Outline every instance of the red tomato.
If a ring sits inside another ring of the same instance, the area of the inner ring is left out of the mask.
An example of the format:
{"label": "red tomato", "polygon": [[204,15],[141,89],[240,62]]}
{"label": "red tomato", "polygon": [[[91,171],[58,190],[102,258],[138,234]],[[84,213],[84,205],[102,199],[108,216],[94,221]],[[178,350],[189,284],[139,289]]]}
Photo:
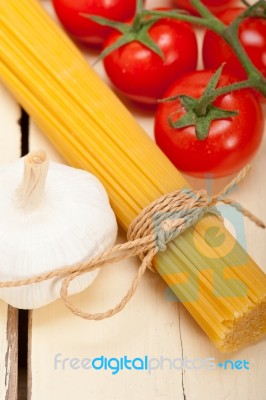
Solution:
{"label": "red tomato", "polygon": [[100,45],[113,30],[108,27],[100,25],[78,14],[83,13],[101,16],[107,18],[118,21],[124,21],[134,16],[136,8],[136,0],[52,0],[57,16],[65,28],[71,35],[79,40],[95,45]]}
{"label": "red tomato", "polygon": [[[190,126],[185,128],[175,129],[170,126],[167,119],[172,113],[177,112],[174,116],[175,121],[179,119],[186,113],[179,100],[161,103],[158,108],[155,119],[155,138],[158,145],[178,169],[186,173],[199,177],[221,177],[231,175],[238,171],[248,163],[256,152],[262,139],[264,122],[261,107],[252,91],[248,89],[243,89],[219,97],[215,100],[214,105],[227,110],[238,110],[239,114],[234,117],[212,121],[208,135],[205,140],[197,140],[195,133],[195,126]],[[203,70],[188,74],[173,84],[163,97],[168,97],[180,94],[185,94],[197,98],[201,96],[214,71]],[[235,78],[224,74],[219,79],[218,88],[235,82]]]}
{"label": "red tomato", "polygon": [[[165,18],[155,23],[149,30],[149,35],[161,50],[164,55],[164,59],[142,44],[138,42],[134,41],[121,47],[114,51],[104,59],[104,66],[107,74],[112,82],[119,90],[130,98],[142,103],[153,104],[160,98],[172,82],[185,73],[195,70],[197,62],[197,54],[198,54],[196,37],[194,32],[190,25],[184,22]],[[108,47],[122,36],[118,31],[109,36],[104,44],[104,48]]]}
{"label": "red tomato", "polygon": [[[209,8],[209,10],[216,14],[228,8],[234,6],[237,2],[238,4],[238,0],[202,0],[202,3]],[[189,0],[174,0],[174,4],[179,8],[184,9],[190,12],[191,14],[198,15],[198,13]]]}
{"label": "red tomato", "polygon": [[[224,62],[226,62],[223,71],[233,74],[241,79],[246,79],[246,73],[232,50],[226,42],[214,32],[207,30],[205,34],[203,45],[203,60],[206,68],[217,68]],[[262,73],[266,78],[266,20],[261,18],[248,18],[242,22],[239,28],[239,39],[254,64]],[[229,9],[218,16],[225,24],[229,25],[243,10],[243,8],[236,8],[232,9]]]}

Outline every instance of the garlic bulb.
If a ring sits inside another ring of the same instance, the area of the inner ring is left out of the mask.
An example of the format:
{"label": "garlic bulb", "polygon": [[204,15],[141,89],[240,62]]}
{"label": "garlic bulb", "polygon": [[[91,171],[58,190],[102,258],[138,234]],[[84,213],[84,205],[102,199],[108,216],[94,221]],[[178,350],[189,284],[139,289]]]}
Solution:
{"label": "garlic bulb", "polygon": [[[14,163],[0,167],[0,281],[21,279],[41,274],[59,267],[69,266],[86,260],[105,250],[113,245],[116,239],[117,231],[117,223],[104,188],[97,178],[88,172],[53,162],[48,163],[47,155],[42,150],[32,153]],[[54,278],[47,281],[25,286],[0,289],[0,298],[16,308],[32,309],[41,307],[60,297],[62,278]],[[74,294],[85,289],[97,277],[98,269],[77,278],[70,286],[70,293]],[[23,177],[23,164],[25,160],[24,171]]]}

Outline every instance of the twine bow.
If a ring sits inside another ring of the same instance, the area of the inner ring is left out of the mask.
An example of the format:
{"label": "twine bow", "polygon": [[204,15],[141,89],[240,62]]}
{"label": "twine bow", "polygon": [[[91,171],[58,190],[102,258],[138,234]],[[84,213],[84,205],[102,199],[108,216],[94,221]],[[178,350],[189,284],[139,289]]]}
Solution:
{"label": "twine bow", "polygon": [[[165,251],[168,243],[184,232],[183,231],[197,223],[206,213],[211,213],[221,217],[219,212],[215,206],[219,202],[229,204],[235,208],[261,228],[265,228],[264,223],[257,218],[250,212],[229,198],[225,198],[246,176],[251,167],[248,164],[224,189],[224,190],[217,195],[209,197],[206,190],[194,191],[190,189],[184,189],[175,191],[161,197],[146,207],[135,219],[131,224],[127,233],[128,242],[117,245],[85,262],[69,267],[62,267],[40,275],[20,280],[0,282],[0,288],[13,287],[17,287],[37,283],[57,277],[64,277],[61,288],[60,295],[66,307],[74,314],[82,318],[89,320],[101,320],[112,316],[121,311],[129,301],[134,294],[147,268],[156,271],[152,263],[154,257],[158,252]],[[116,306],[102,313],[97,313],[93,314],[85,312],[75,307],[71,302],[68,295],[68,289],[71,282],[77,277],[106,265],[118,262],[136,255],[140,257],[142,262],[132,283],[127,293]]]}

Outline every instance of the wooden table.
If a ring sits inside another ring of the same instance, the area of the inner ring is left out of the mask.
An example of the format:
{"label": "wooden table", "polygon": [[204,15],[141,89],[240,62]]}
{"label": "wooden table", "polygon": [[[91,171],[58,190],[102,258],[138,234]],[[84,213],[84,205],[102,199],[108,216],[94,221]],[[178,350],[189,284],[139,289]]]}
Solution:
{"label": "wooden table", "polygon": [[[28,363],[28,399],[35,400],[82,400],[86,399],[103,400],[125,399],[130,400],[152,399],[187,400],[265,400],[266,348],[265,340],[231,355],[221,355],[215,348],[183,307],[169,295],[167,288],[161,279],[154,274],[147,272],[136,294],[123,312],[110,319],[99,322],[81,320],[70,314],[59,300],[50,305],[30,313],[28,335],[29,346]],[[140,262],[136,258],[108,267],[100,272],[98,279],[84,292],[74,297],[75,303],[85,310],[95,311],[104,310],[116,303],[126,291]],[[0,301],[0,400],[23,399],[16,390],[17,346],[18,319],[16,310]],[[20,108],[4,88],[0,85],[0,165],[16,159],[21,156],[21,128],[18,122],[21,115]],[[114,376],[110,370],[85,370],[70,368],[67,361],[63,370],[61,363],[54,360],[69,358],[93,358],[102,356],[122,358],[125,354],[130,358],[149,356],[155,365],[160,357],[164,368],[150,371],[121,371]],[[253,169],[250,175],[235,193],[237,200],[266,221],[265,197],[266,137],[255,160]],[[248,252],[266,272],[265,233],[245,220],[245,231]],[[36,126],[30,120],[29,133],[29,149],[44,148],[52,159],[63,162],[61,158]],[[170,368],[170,362],[177,358],[190,360],[199,359],[197,365],[207,358],[214,358],[216,367],[210,371],[205,368],[191,369],[180,366],[176,360],[176,368]],[[129,104],[132,111],[148,133],[152,136],[152,112],[147,113]],[[235,370],[219,368],[217,364],[229,359],[249,361],[250,370]],[[194,186],[200,187],[205,183],[194,179],[190,179]],[[101,65],[96,68],[102,77],[106,80]],[[124,233],[120,232],[118,240],[125,240]],[[161,5],[162,1],[149,1],[154,5]],[[224,185],[223,180],[216,183],[216,187]],[[44,0],[43,4],[49,8],[49,0]],[[96,56],[88,53],[87,57],[91,60]],[[27,144],[23,138],[23,152]]]}
{"label": "wooden table", "polygon": [[[18,328],[18,310],[15,309],[0,301],[0,385],[0,400],[13,400],[17,399],[17,350]],[[11,96],[0,83],[0,124],[1,164],[7,163],[15,160],[21,156],[21,141],[20,126],[18,122],[21,114],[20,108]]]}

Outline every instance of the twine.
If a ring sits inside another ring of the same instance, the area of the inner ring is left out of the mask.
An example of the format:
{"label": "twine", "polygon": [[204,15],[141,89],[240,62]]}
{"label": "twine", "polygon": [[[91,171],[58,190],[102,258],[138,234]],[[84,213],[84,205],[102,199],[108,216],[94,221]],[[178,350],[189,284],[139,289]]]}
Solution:
{"label": "twine", "polygon": [[[64,278],[61,287],[60,296],[67,308],[74,314],[87,320],[101,320],[113,316],[123,309],[135,293],[140,282],[147,268],[153,271],[156,271],[152,263],[154,256],[159,252],[165,251],[167,247],[167,243],[171,241],[181,234],[186,229],[194,225],[207,213],[211,213],[221,217],[219,212],[215,206],[219,202],[231,205],[261,228],[265,228],[265,224],[246,209],[229,198],[225,198],[245,177],[251,168],[248,164],[219,194],[209,198],[206,190],[200,190],[196,191],[189,189],[178,190],[161,197],[146,207],[135,219],[131,224],[127,233],[128,242],[117,245],[85,262],[71,266],[61,267],[49,272],[29,278],[18,280],[0,282],[0,288],[17,287],[39,283],[54,278]],[[77,277],[94,270],[120,261],[137,255],[143,260],[127,293],[115,307],[101,313],[87,313],[74,306],[69,299],[68,290],[70,283]]]}

